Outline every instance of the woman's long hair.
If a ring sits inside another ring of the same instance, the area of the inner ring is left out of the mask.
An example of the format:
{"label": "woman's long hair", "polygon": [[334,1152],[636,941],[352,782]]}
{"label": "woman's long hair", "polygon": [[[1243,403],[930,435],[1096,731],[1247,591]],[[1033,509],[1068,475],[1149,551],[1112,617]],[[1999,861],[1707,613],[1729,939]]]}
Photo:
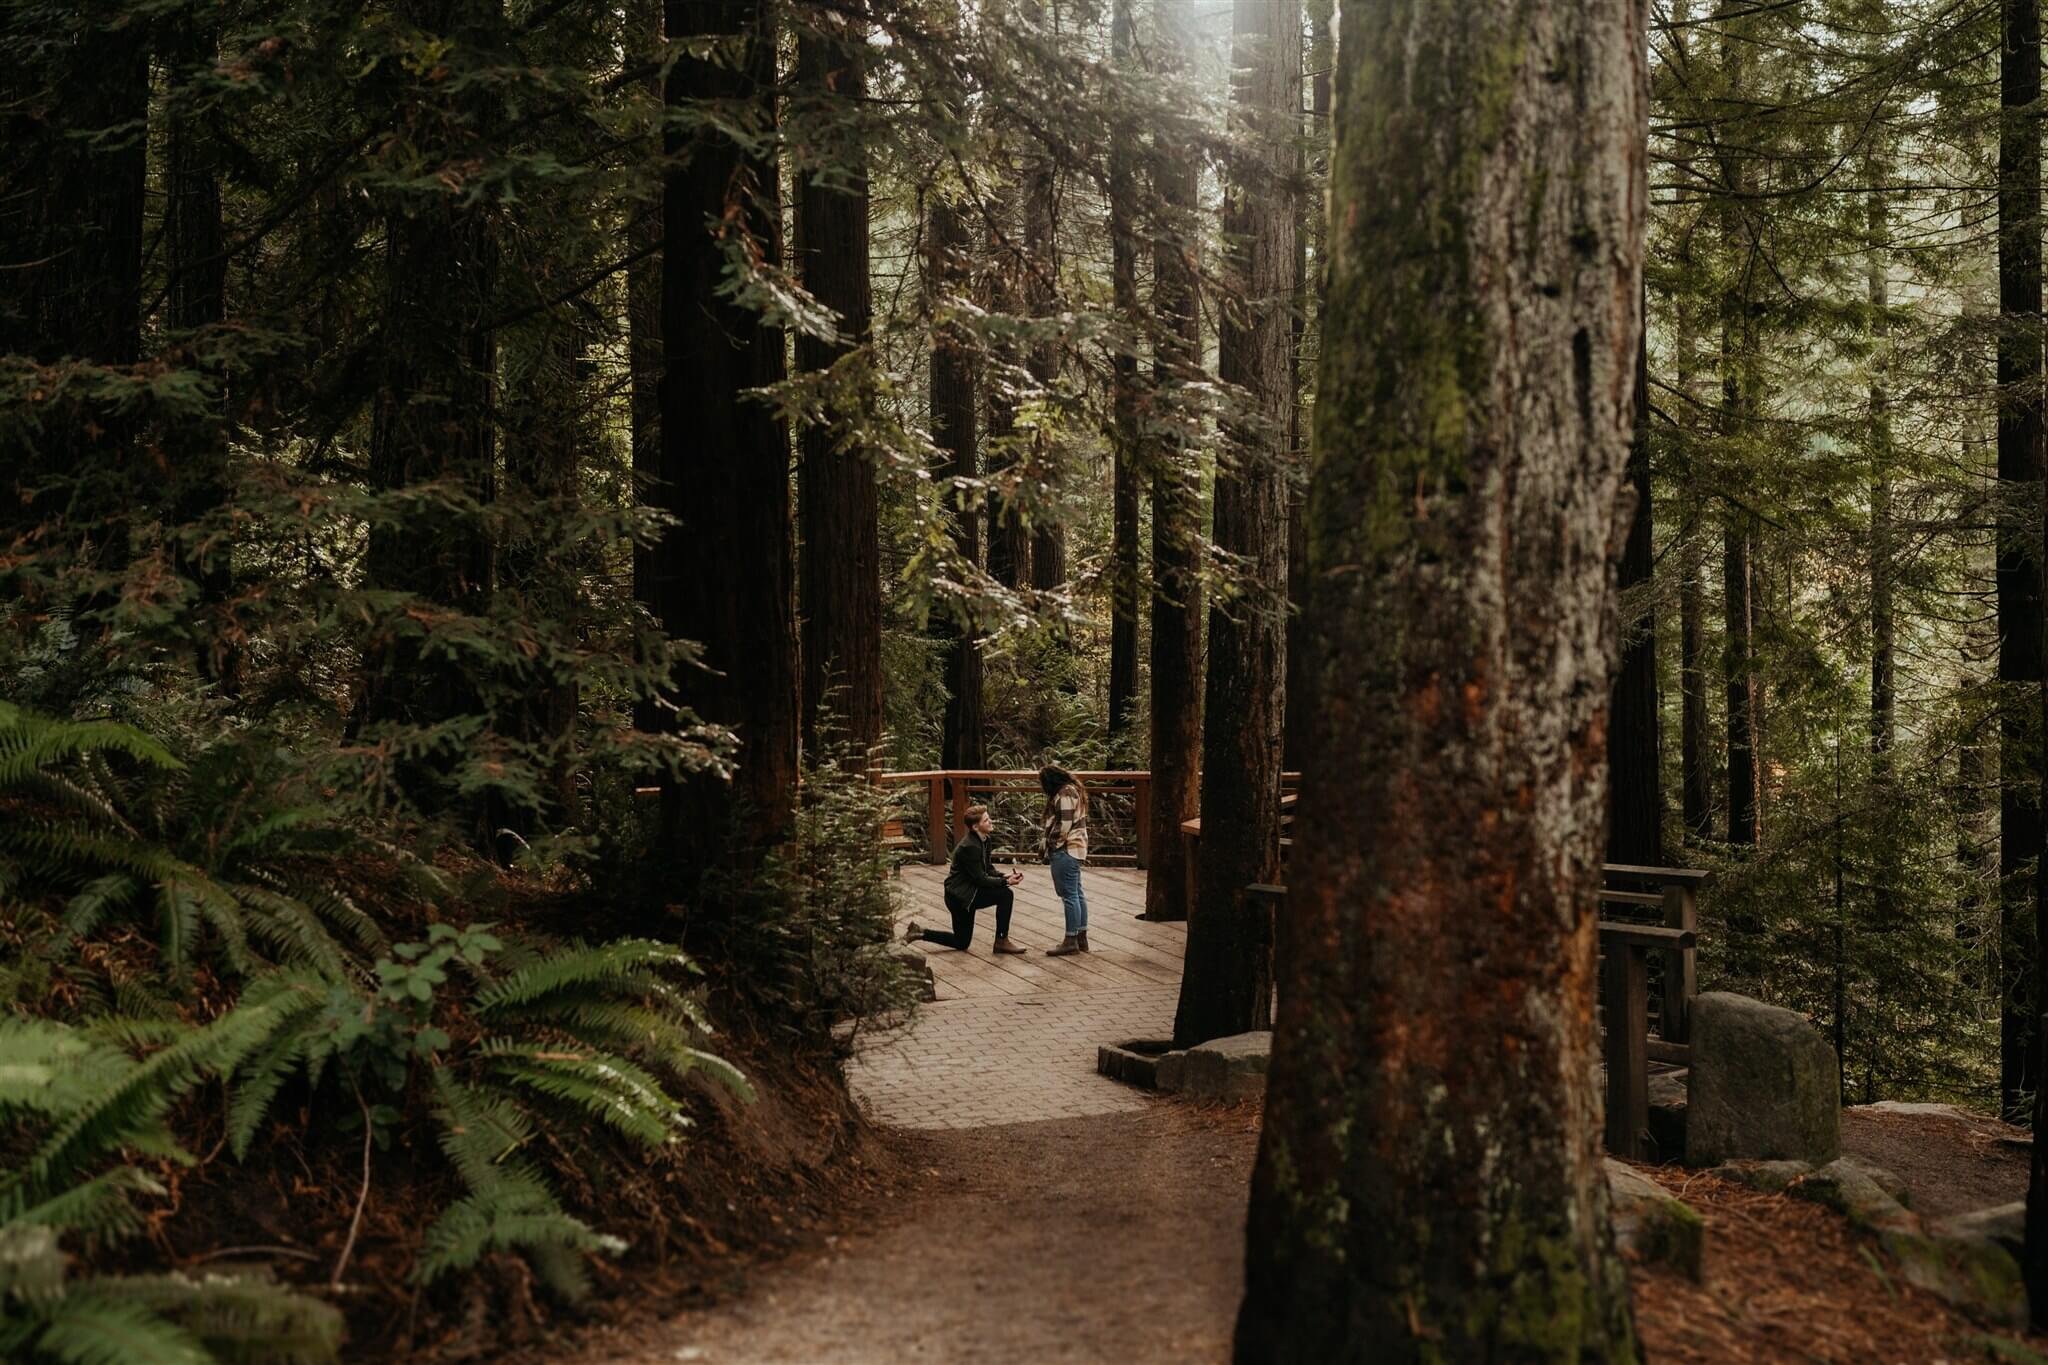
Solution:
{"label": "woman's long hair", "polygon": [[1039,780],[1046,799],[1046,813],[1049,818],[1058,794],[1068,785],[1072,785],[1080,796],[1082,810],[1086,810],[1088,797],[1085,788],[1073,774],[1058,766],[1048,765],[1039,769]]}

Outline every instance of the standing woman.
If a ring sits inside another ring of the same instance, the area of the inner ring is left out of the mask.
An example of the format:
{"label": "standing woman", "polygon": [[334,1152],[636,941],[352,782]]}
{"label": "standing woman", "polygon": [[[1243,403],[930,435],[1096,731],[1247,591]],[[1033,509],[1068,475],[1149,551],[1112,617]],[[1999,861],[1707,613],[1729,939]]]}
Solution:
{"label": "standing woman", "polygon": [[1087,907],[1081,879],[1082,866],[1087,857],[1087,796],[1079,781],[1064,769],[1048,765],[1039,771],[1041,786],[1046,798],[1043,847],[1054,887],[1063,904],[1065,917],[1065,937],[1060,945],[1046,951],[1050,957],[1089,951],[1087,932]]}

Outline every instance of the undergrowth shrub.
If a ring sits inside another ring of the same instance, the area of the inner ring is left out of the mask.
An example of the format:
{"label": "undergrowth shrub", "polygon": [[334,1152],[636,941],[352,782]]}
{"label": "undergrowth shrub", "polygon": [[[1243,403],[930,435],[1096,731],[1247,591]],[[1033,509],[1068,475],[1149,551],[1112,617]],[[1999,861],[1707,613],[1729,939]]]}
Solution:
{"label": "undergrowth shrub", "polygon": [[755,908],[743,916],[732,937],[737,981],[765,1006],[764,1017],[808,1043],[834,1040],[844,1052],[863,1021],[909,1008],[918,997],[918,980],[890,955],[898,883],[894,876],[896,855],[882,846],[883,823],[901,814],[901,792],[873,782],[868,774],[868,755],[840,743],[806,765],[791,838],[771,854],[752,891]]}

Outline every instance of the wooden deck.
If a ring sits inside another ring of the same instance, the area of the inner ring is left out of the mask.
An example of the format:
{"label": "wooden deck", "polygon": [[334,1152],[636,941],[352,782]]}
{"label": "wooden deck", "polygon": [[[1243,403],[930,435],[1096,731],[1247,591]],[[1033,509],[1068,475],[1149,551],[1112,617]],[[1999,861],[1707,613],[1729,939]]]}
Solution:
{"label": "wooden deck", "polygon": [[[1145,872],[1129,868],[1089,866],[1082,877],[1089,908],[1090,953],[1048,959],[1042,951],[1062,941],[1064,915],[1044,865],[1018,864],[1026,876],[1018,888],[1010,937],[1030,951],[1024,956],[994,956],[994,910],[978,910],[973,946],[964,953],[931,944],[919,945],[930,958],[939,1001],[1070,992],[1116,990],[1140,986],[1178,986],[1187,936],[1185,923],[1154,924],[1134,918],[1143,907]],[[897,930],[912,918],[927,928],[951,928],[942,895],[945,868],[913,864],[903,867]]]}

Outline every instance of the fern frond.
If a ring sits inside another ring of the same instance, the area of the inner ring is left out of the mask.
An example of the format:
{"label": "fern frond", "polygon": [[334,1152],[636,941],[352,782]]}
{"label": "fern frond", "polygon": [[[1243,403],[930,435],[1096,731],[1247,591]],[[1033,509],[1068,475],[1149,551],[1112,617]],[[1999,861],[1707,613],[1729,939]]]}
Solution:
{"label": "fern frond", "polygon": [[0,1216],[12,1227],[46,1227],[54,1234],[76,1233],[90,1242],[108,1242],[120,1239],[141,1228],[141,1218],[128,1196],[135,1193],[162,1194],[165,1188],[144,1171],[122,1165],[35,1204],[13,1211],[6,1196],[0,1196]]}
{"label": "fern frond", "polygon": [[34,1347],[40,1355],[67,1365],[130,1365],[145,1361],[155,1365],[217,1365],[197,1336],[161,1317],[144,1304],[92,1288],[69,1293],[52,1305]]}
{"label": "fern frond", "polygon": [[289,962],[316,967],[336,978],[349,976],[349,966],[334,938],[306,906],[287,896],[262,887],[243,884],[230,889],[229,893],[240,906],[255,912],[248,927]]}
{"label": "fern frond", "polygon": [[623,939],[593,946],[579,945],[554,953],[519,968],[479,991],[473,1007],[481,1017],[546,998],[550,994],[582,987],[617,985],[658,966],[689,970],[691,961],[679,948],[650,940]]}
{"label": "fern frond", "polygon": [[654,1076],[621,1056],[603,1051],[558,1051],[500,1040],[487,1041],[478,1051],[497,1060],[497,1074],[551,1099],[577,1107],[626,1136],[652,1148],[674,1139],[690,1122]]}
{"label": "fern frond", "polygon": [[123,873],[108,873],[93,879],[67,903],[63,918],[64,927],[73,936],[82,938],[92,933],[109,912],[127,904],[141,888],[139,883],[131,876]]}
{"label": "fern frond", "polygon": [[334,1359],[342,1336],[342,1318],[335,1308],[283,1287],[244,1276],[213,1275],[197,1278],[174,1274],[94,1280],[94,1291],[135,1301],[176,1322],[202,1341],[217,1357],[293,1365],[313,1365]]}
{"label": "fern frond", "polygon": [[184,766],[167,748],[142,731],[117,722],[56,720],[34,715],[10,703],[0,702],[0,791],[13,786],[29,774],[65,759],[101,751],[120,752],[144,766],[176,771]]}

